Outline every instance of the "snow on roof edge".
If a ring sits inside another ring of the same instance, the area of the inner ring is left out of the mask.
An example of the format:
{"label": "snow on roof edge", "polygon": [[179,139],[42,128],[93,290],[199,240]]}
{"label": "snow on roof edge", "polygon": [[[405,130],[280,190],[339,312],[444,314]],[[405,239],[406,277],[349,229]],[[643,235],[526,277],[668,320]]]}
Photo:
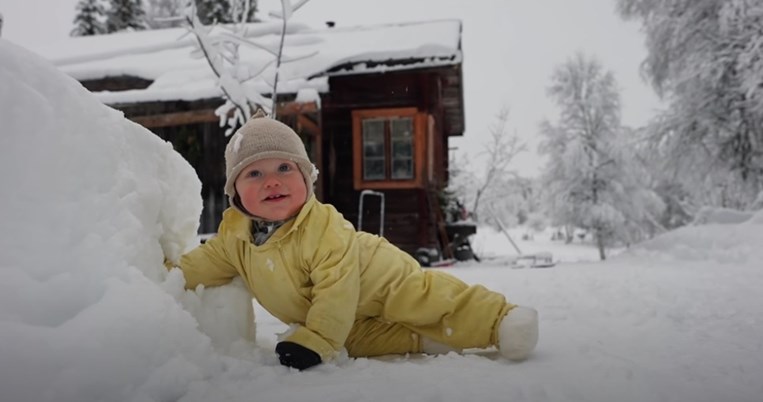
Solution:
{"label": "snow on roof edge", "polygon": [[[279,93],[295,93],[301,88],[314,88],[321,92],[328,91],[326,77],[380,73],[455,65],[462,62],[461,40],[462,22],[457,19],[436,20],[378,24],[316,29],[297,23],[289,28],[289,51],[294,54],[314,52],[316,58],[296,63],[287,63],[282,66],[281,83],[287,84],[279,87]],[[148,88],[116,92],[103,92],[97,95],[103,101],[110,103],[148,102],[154,100],[184,100],[201,99],[219,93],[215,79],[202,60],[192,58],[190,49],[195,41],[194,37],[183,37],[184,27],[164,30],[145,31],[72,39],[80,47],[70,51],[59,48],[54,53],[66,55],[52,59],[61,69],[80,81],[104,79],[121,76],[132,76],[152,81]],[[258,39],[274,41],[277,37],[273,23],[249,24],[258,29],[246,29],[253,35],[263,35]],[[254,79],[259,90],[266,89],[267,75]],[[262,56],[250,53],[249,57],[262,61]]]}

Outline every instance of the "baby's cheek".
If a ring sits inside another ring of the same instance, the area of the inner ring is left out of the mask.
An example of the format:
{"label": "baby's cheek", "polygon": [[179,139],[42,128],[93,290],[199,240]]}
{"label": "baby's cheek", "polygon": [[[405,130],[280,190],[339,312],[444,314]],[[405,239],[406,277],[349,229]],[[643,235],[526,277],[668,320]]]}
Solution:
{"label": "baby's cheek", "polygon": [[255,204],[256,196],[256,191],[248,190],[244,190],[244,192],[240,193],[241,200],[244,205],[247,206],[251,206]]}

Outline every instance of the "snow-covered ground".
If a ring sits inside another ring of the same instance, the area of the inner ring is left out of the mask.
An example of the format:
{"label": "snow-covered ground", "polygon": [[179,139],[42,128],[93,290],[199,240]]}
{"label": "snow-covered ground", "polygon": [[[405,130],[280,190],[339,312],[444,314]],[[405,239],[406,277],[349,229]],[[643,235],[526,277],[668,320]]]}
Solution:
{"label": "snow-covered ground", "polygon": [[[442,268],[472,283],[481,283],[505,294],[511,301],[536,307],[541,313],[541,337],[537,352],[528,362],[510,363],[491,351],[468,351],[465,355],[413,356],[344,360],[299,373],[279,365],[273,351],[276,335],[286,328],[256,305],[257,339],[253,343],[247,319],[249,304],[239,285],[185,293],[177,270],[168,274],[161,263],[163,254],[173,256],[196,244],[195,221],[200,211],[199,184],[190,168],[166,143],[94,100],[80,85],[34,55],[0,39],[0,274],[0,393],[2,401],[385,401],[760,401],[763,390],[763,302],[759,289],[763,283],[763,211],[740,224],[710,224],[683,228],[621,252],[604,263],[596,262],[597,252],[589,244],[552,242],[539,233],[532,242],[513,235],[523,252],[551,251],[560,264],[550,269],[512,269],[499,257]],[[513,256],[514,250],[503,235],[482,227],[473,243],[482,256]]]}

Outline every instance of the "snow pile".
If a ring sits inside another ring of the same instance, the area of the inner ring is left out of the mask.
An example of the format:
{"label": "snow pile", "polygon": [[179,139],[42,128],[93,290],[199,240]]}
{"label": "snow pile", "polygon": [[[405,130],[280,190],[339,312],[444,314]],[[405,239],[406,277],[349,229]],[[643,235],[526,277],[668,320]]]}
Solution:
{"label": "snow pile", "polygon": [[741,211],[729,208],[722,208],[702,207],[697,213],[692,223],[694,225],[717,224],[735,224],[742,223],[752,218],[753,212],[747,211]]}
{"label": "snow pile", "polygon": [[[636,258],[654,258],[670,261],[709,261],[722,264],[759,264],[763,259],[763,210],[754,213],[740,212],[731,213],[717,210],[714,214],[705,214],[708,222],[716,222],[683,227],[664,234],[633,248],[628,254]],[[733,224],[742,216],[747,217],[740,223]]]}
{"label": "snow pile", "polygon": [[[197,322],[168,292],[201,312],[221,302],[212,300],[205,306],[198,294],[183,291],[182,274],[167,275],[162,255],[174,258],[197,243],[196,231],[201,210],[200,184],[192,168],[166,143],[142,127],[124,119],[120,113],[101,104],[79,84],[38,57],[0,39],[0,120],[3,129],[0,138],[0,187],[4,190],[0,205],[0,273],[0,388],[6,401],[126,400],[128,396],[167,400],[175,398],[192,381],[218,371],[221,363],[208,338],[197,329]],[[232,343],[232,331],[224,335]]]}

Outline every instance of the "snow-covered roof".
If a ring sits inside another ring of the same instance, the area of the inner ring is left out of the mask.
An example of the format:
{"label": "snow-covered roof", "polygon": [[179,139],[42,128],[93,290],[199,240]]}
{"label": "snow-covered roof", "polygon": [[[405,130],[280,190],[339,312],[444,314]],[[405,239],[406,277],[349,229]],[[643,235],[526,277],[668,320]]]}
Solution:
{"label": "snow-covered roof", "polygon": [[[315,29],[302,24],[290,23],[284,50],[284,60],[294,59],[281,65],[279,76],[278,93],[295,93],[301,89],[309,88],[327,91],[327,75],[360,74],[457,64],[461,62],[461,22],[457,20],[434,21],[351,27],[339,27]],[[152,81],[148,88],[96,94],[105,103],[140,102],[162,100],[191,100],[220,96],[216,79],[205,59],[195,54],[196,38],[185,28],[166,29],[72,38],[35,50],[77,80],[84,81],[124,76],[137,77]],[[240,48],[241,63],[250,66],[247,71],[240,71],[244,76],[252,74],[267,66],[264,72],[247,83],[260,93],[272,92],[273,55],[261,49],[243,44]],[[246,25],[246,38],[261,45],[274,49],[278,46],[281,24],[273,22],[250,24]],[[230,33],[231,27],[217,26],[209,35],[216,37]]]}

